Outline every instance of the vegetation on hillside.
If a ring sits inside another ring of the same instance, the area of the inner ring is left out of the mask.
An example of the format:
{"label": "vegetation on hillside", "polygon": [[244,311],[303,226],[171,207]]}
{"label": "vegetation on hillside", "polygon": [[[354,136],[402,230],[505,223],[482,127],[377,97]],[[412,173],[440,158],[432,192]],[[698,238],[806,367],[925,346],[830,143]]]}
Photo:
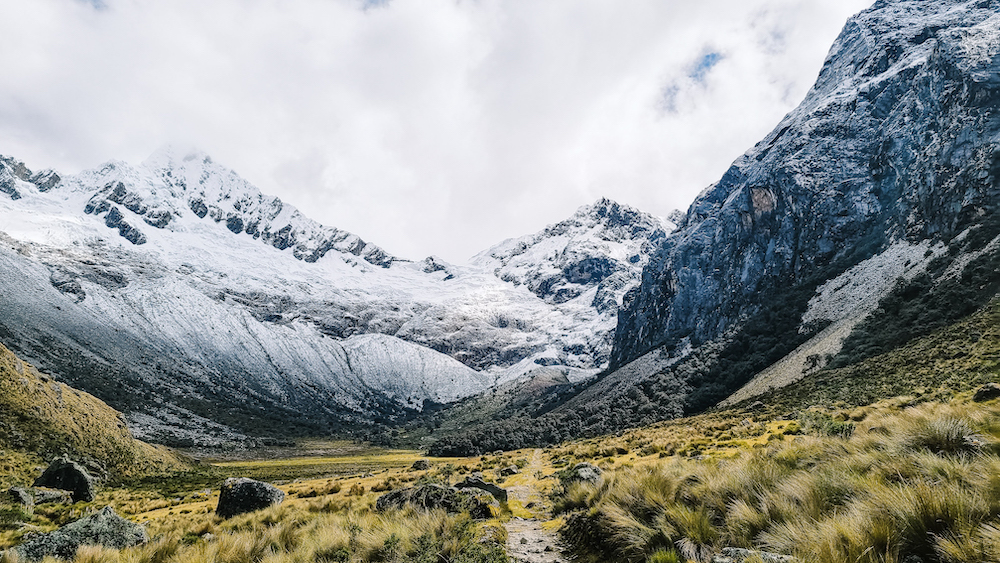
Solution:
{"label": "vegetation on hillside", "polygon": [[28,477],[18,473],[31,459],[32,466],[64,453],[86,463],[101,476],[120,477],[148,472],[182,468],[185,464],[177,455],[164,448],[152,446],[134,439],[127,427],[122,415],[95,397],[56,381],[19,359],[7,349],[0,346],[0,451],[0,458],[5,461],[0,466],[0,477],[22,483]]}
{"label": "vegetation on hillside", "polygon": [[700,460],[680,456],[640,467],[624,467],[606,475],[600,485],[571,484],[559,500],[561,510],[571,513],[562,532],[584,561],[703,561],[724,546],[759,548],[792,555],[809,562],[898,562],[914,556],[925,562],[967,562],[995,560],[1000,556],[1000,462],[996,437],[1000,432],[1000,407],[925,405],[887,416],[873,417],[859,424],[813,424],[796,437],[786,432],[763,447],[745,449],[732,458],[712,457]]}

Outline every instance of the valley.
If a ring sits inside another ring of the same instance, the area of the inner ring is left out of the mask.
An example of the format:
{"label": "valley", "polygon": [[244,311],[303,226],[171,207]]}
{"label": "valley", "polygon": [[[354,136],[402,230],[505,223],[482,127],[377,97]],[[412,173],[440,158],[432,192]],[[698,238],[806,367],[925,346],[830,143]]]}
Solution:
{"label": "valley", "polygon": [[603,197],[537,232],[501,241],[459,266],[435,257],[401,258],[351,232],[318,223],[202,152],[166,146],[136,165],[114,160],[75,175],[33,169],[10,154],[0,160],[0,563],[71,560],[81,563],[614,562],[643,563],[970,563],[1000,560],[1000,48],[1000,1],[881,0],[847,21],[804,101],[681,212],[664,219]]}

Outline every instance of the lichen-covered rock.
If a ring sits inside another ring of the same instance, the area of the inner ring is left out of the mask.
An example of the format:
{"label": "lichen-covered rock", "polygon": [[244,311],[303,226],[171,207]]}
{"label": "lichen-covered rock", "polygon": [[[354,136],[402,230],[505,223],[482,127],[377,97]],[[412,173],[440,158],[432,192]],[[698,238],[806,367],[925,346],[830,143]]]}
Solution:
{"label": "lichen-covered rock", "polygon": [[29,561],[38,561],[48,556],[71,560],[81,545],[97,545],[114,549],[120,549],[146,543],[149,538],[145,528],[119,516],[109,505],[101,511],[76,521],[50,533],[34,535],[15,548],[15,552],[22,558]]}
{"label": "lichen-covered rock", "polygon": [[45,470],[42,475],[35,480],[34,487],[48,487],[70,491],[74,502],[91,502],[94,498],[94,480],[84,467],[65,457],[61,457],[54,460]]}
{"label": "lichen-covered rock", "polygon": [[411,467],[412,470],[426,470],[430,468],[430,464],[429,460],[425,459],[419,459],[414,462]]}
{"label": "lichen-covered rock", "polygon": [[393,491],[379,497],[376,502],[376,510],[385,511],[394,508],[402,508],[408,505],[427,510],[440,509],[453,513],[467,511],[475,519],[487,519],[492,517],[491,503],[479,496],[451,487],[434,484],[426,484],[421,486]]}
{"label": "lichen-covered rock", "polygon": [[462,481],[454,485],[458,489],[477,489],[487,492],[500,502],[507,502],[508,495],[506,490],[493,483],[486,482],[481,474],[477,473],[467,477]]}
{"label": "lichen-covered rock", "polygon": [[282,502],[285,497],[285,493],[273,485],[247,478],[230,478],[225,480],[222,486],[216,512],[221,518],[229,518],[236,515],[263,509]]}
{"label": "lichen-covered rock", "polygon": [[73,494],[69,491],[40,487],[34,487],[29,491],[33,496],[35,505],[46,504],[71,504],[73,501]]}
{"label": "lichen-covered rock", "polygon": [[582,462],[577,464],[572,468],[566,471],[560,473],[559,477],[561,482],[564,486],[574,482],[579,482],[596,483],[601,479],[602,470],[593,464]]}
{"label": "lichen-covered rock", "polygon": [[727,547],[722,549],[721,555],[717,555],[712,558],[712,563],[735,563],[754,562],[759,561],[765,563],[791,563],[796,560],[792,556],[778,554],[762,551],[751,550],[740,548]]}

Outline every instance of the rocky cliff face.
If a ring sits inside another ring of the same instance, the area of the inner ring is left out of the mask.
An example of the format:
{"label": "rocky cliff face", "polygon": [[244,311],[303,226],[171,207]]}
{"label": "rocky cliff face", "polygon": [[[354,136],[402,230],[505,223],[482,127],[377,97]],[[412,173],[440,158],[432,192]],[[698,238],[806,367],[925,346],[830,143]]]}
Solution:
{"label": "rocky cliff face", "polygon": [[1000,1],[882,0],[850,20],[833,46],[816,83],[803,102],[762,141],[735,162],[719,182],[705,190],[690,207],[678,230],[666,239],[643,272],[641,286],[629,295],[616,331],[611,367],[615,369],[654,349],[677,350],[732,334],[773,302],[787,299],[791,288],[806,289],[799,294],[808,300],[814,287],[897,243],[946,242],[991,217],[1000,198]]}

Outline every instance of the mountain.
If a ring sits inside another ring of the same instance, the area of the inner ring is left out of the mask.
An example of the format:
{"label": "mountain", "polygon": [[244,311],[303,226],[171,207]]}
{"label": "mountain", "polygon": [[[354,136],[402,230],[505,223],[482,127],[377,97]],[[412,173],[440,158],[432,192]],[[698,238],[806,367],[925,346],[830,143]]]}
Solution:
{"label": "mountain", "polygon": [[[946,253],[950,271],[938,260],[936,274],[961,274],[970,258],[997,235],[996,213],[1000,184],[1000,57],[1000,3],[988,1],[881,1],[849,20],[830,52],[817,81],[800,106],[694,201],[679,227],[658,250],[620,316],[610,368],[618,368],[654,350],[674,355],[713,342],[749,339],[747,331],[767,315],[775,318],[774,300],[783,300],[792,320],[771,327],[795,342],[833,324],[842,337],[870,313],[898,279],[911,280],[926,272],[934,258]],[[695,406],[708,405],[738,388],[752,369],[735,380],[696,382],[694,393],[705,390]],[[744,350],[748,354],[764,354],[760,367],[777,358],[762,344]],[[972,233],[982,241],[976,249],[958,240]],[[828,356],[839,353],[836,345],[819,348]],[[991,284],[978,299],[979,304],[990,296]]]}
{"label": "mountain", "polygon": [[1000,291],[1000,2],[994,1],[881,0],[847,22],[804,101],[695,199],[674,230],[653,249],[640,284],[624,298],[607,371],[554,404],[534,405],[437,441],[434,453],[482,451],[558,441],[570,436],[597,435],[705,410],[723,401],[748,401],[773,389],[893,350],[977,311]]}
{"label": "mountain", "polygon": [[[481,254],[470,266],[455,266],[433,257],[417,262],[401,259],[351,233],[318,224],[279,199],[267,195],[201,152],[167,148],[137,166],[115,161],[71,177],[50,171],[35,173],[11,156],[0,162],[0,290],[0,341],[47,372],[96,395],[126,413],[133,432],[145,439],[180,445],[251,444],[250,434],[361,431],[408,416],[430,404],[450,402],[530,374],[541,366],[563,366],[574,380],[587,379],[607,365],[618,307],[626,292],[636,286],[650,249],[670,231],[671,224],[605,199],[580,209],[573,217],[538,234],[507,242]],[[562,291],[558,299],[538,290],[542,285]]]}

